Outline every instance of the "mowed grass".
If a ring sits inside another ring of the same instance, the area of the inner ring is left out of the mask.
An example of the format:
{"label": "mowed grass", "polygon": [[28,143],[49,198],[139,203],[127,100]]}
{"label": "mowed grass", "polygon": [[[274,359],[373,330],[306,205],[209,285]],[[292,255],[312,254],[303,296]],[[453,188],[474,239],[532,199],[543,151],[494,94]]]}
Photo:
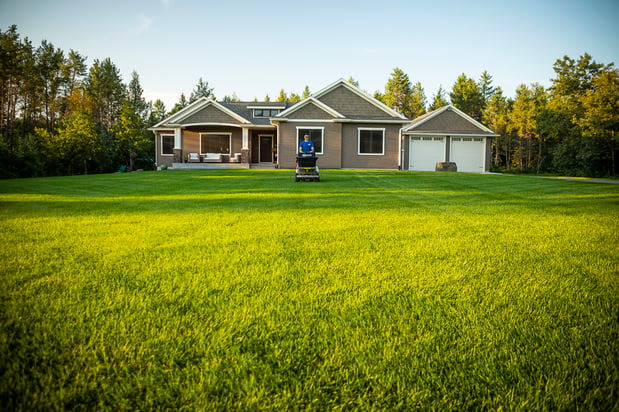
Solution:
{"label": "mowed grass", "polygon": [[488,410],[619,410],[619,185],[553,180],[523,176],[367,171],[321,171],[321,183],[296,183],[290,170],[160,172],[0,181],[0,276],[0,402],[3,410]]}

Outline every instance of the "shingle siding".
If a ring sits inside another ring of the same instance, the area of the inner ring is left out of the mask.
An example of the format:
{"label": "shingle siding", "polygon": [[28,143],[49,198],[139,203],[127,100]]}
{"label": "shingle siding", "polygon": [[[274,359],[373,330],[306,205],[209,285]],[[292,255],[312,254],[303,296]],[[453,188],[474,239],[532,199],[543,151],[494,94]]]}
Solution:
{"label": "shingle siding", "polygon": [[209,123],[219,123],[240,124],[241,122],[237,119],[223,112],[216,107],[210,105],[199,111],[182,120],[184,124]]}
{"label": "shingle siding", "polygon": [[340,86],[320,97],[319,100],[348,118],[353,119],[372,119],[380,120],[395,119],[395,118],[371,103],[344,87]]}

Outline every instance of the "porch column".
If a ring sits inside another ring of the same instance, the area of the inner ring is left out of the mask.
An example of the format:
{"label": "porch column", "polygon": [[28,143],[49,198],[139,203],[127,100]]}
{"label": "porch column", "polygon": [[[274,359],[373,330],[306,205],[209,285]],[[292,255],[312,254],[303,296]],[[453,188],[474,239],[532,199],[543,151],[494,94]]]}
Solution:
{"label": "porch column", "polygon": [[247,128],[242,128],[242,149],[248,149],[249,135],[249,129]]}
{"label": "porch column", "polygon": [[174,159],[173,162],[178,163],[182,162],[182,153],[181,132],[181,128],[179,127],[174,129],[174,147],[173,151],[174,155]]}
{"label": "porch column", "polygon": [[244,127],[243,129],[242,127],[242,143],[241,158],[241,162],[244,163],[249,163],[249,129]]}

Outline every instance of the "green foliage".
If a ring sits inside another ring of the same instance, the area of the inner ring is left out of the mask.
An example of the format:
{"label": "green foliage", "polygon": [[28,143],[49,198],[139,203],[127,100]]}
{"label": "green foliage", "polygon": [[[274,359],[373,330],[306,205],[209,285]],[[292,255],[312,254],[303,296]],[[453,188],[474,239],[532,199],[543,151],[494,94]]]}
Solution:
{"label": "green foliage", "polygon": [[320,185],[297,185],[290,170],[143,173],[0,181],[0,225],[4,242],[0,252],[0,301],[0,401],[5,410],[522,410],[615,410],[619,404],[619,342],[616,219],[619,186],[504,175],[338,171],[322,171]]}
{"label": "green foliage", "polygon": [[201,76],[196,86],[192,92],[189,99],[189,103],[192,103],[197,100],[201,98],[215,98],[213,94],[214,89],[209,87],[207,82],[205,82]]}
{"label": "green foliage", "polygon": [[418,117],[426,113],[426,99],[423,87],[422,87],[420,82],[416,82],[412,88],[411,95],[411,105],[412,115],[411,119]]}
{"label": "green foliage", "polygon": [[482,116],[483,103],[484,103],[482,93],[477,83],[473,79],[469,78],[463,73],[458,78],[454,84],[450,97],[451,103],[457,108],[476,120],[480,121]]}
{"label": "green foliage", "polygon": [[403,72],[400,68],[395,67],[389,79],[385,88],[385,92],[383,96],[383,100],[386,105],[405,115],[409,119],[416,117],[414,109],[412,105],[412,86],[407,74]]}
{"label": "green foliage", "polygon": [[447,99],[446,93],[442,87],[443,86],[439,86],[437,93],[433,96],[432,101],[432,102],[429,107],[429,111],[433,111],[445,106],[447,106],[449,103]]}

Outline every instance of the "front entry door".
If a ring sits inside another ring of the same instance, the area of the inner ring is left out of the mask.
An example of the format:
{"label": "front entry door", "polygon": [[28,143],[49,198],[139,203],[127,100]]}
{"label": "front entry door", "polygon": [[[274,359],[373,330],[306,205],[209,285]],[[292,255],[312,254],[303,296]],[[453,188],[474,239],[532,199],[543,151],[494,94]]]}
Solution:
{"label": "front entry door", "polygon": [[273,135],[259,135],[260,147],[260,163],[272,163],[273,159],[272,146],[273,148]]}

